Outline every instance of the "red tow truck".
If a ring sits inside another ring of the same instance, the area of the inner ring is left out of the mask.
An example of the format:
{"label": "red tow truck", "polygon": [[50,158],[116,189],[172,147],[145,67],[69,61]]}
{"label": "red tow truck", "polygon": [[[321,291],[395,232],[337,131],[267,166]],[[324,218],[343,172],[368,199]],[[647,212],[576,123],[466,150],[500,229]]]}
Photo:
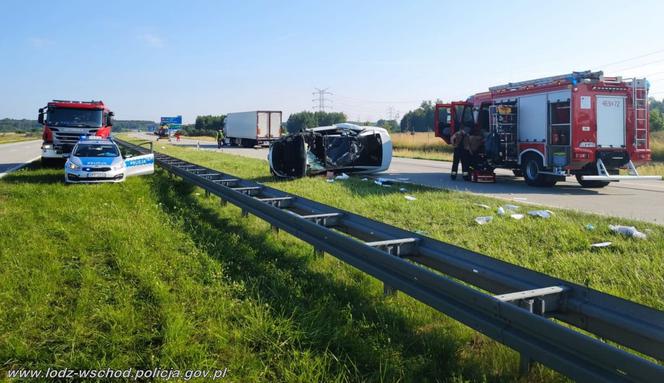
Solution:
{"label": "red tow truck", "polygon": [[[484,140],[484,149],[480,156],[489,169],[498,168],[512,169],[517,176],[522,176],[530,186],[551,186],[571,175],[584,187],[601,188],[612,182],[628,179],[662,179],[654,176],[639,176],[636,167],[651,160],[649,129],[648,94],[649,84],[646,79],[611,77],[605,77],[602,72],[585,71],[490,87],[489,91],[475,94],[464,101],[436,104],[434,118],[435,134],[449,144],[451,136],[461,128],[473,135],[481,135]],[[619,175],[619,169],[627,169],[630,175]]]}
{"label": "red tow truck", "polygon": [[82,136],[95,136],[105,138],[110,137],[113,113],[106,107],[102,101],[76,101],[54,100],[45,107],[39,109],[38,122],[43,125],[42,163],[47,163],[68,157],[73,148]]}

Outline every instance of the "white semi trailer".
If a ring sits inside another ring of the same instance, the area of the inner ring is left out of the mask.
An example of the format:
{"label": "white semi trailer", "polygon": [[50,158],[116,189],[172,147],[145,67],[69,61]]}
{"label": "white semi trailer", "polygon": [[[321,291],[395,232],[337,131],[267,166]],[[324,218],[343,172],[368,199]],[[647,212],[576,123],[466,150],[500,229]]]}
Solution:
{"label": "white semi trailer", "polygon": [[282,111],[251,111],[249,112],[230,113],[226,115],[224,124],[225,142],[227,144],[247,147],[251,147],[259,145],[268,145],[272,141],[280,138],[282,130]]}

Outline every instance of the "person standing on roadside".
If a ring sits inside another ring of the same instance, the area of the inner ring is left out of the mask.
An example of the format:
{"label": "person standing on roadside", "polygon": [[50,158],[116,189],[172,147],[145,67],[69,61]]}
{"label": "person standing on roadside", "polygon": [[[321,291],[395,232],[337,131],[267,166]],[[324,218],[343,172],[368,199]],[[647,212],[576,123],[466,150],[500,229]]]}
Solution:
{"label": "person standing on roadside", "polygon": [[224,134],[222,129],[219,129],[217,132],[216,137],[218,146],[218,150],[219,149],[223,146]]}
{"label": "person standing on roadside", "polygon": [[461,162],[462,172],[464,179],[469,179],[468,168],[469,162],[468,141],[468,133],[463,129],[461,129],[452,135],[451,139],[451,143],[454,149],[453,156],[453,161],[451,173],[451,179],[456,180],[458,170],[459,162]]}

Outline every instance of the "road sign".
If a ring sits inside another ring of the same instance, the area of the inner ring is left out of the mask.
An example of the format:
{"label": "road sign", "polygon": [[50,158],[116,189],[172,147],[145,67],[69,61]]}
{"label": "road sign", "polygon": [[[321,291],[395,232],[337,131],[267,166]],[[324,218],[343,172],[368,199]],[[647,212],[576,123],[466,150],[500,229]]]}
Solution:
{"label": "road sign", "polygon": [[174,125],[181,125],[182,123],[182,116],[180,115],[173,117],[161,117],[161,124]]}

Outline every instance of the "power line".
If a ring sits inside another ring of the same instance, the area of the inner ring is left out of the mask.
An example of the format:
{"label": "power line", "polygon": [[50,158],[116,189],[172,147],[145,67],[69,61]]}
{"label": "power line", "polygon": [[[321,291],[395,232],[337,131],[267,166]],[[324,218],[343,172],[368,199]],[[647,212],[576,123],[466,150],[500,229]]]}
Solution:
{"label": "power line", "polygon": [[[334,94],[328,91],[329,88],[319,89],[321,88],[313,88],[317,90],[311,93],[317,98],[312,99],[312,103],[313,102],[318,104],[317,108],[319,112],[324,112],[326,108],[331,109],[331,105],[328,104],[333,101],[326,99],[326,95],[332,95]],[[313,108],[316,108],[315,104]]]}
{"label": "power line", "polygon": [[664,52],[664,48],[656,51],[641,55],[632,57],[609,63],[600,65],[593,68],[594,69],[599,69],[607,66],[611,66],[622,63],[635,60],[641,58],[651,56],[659,53]]}

